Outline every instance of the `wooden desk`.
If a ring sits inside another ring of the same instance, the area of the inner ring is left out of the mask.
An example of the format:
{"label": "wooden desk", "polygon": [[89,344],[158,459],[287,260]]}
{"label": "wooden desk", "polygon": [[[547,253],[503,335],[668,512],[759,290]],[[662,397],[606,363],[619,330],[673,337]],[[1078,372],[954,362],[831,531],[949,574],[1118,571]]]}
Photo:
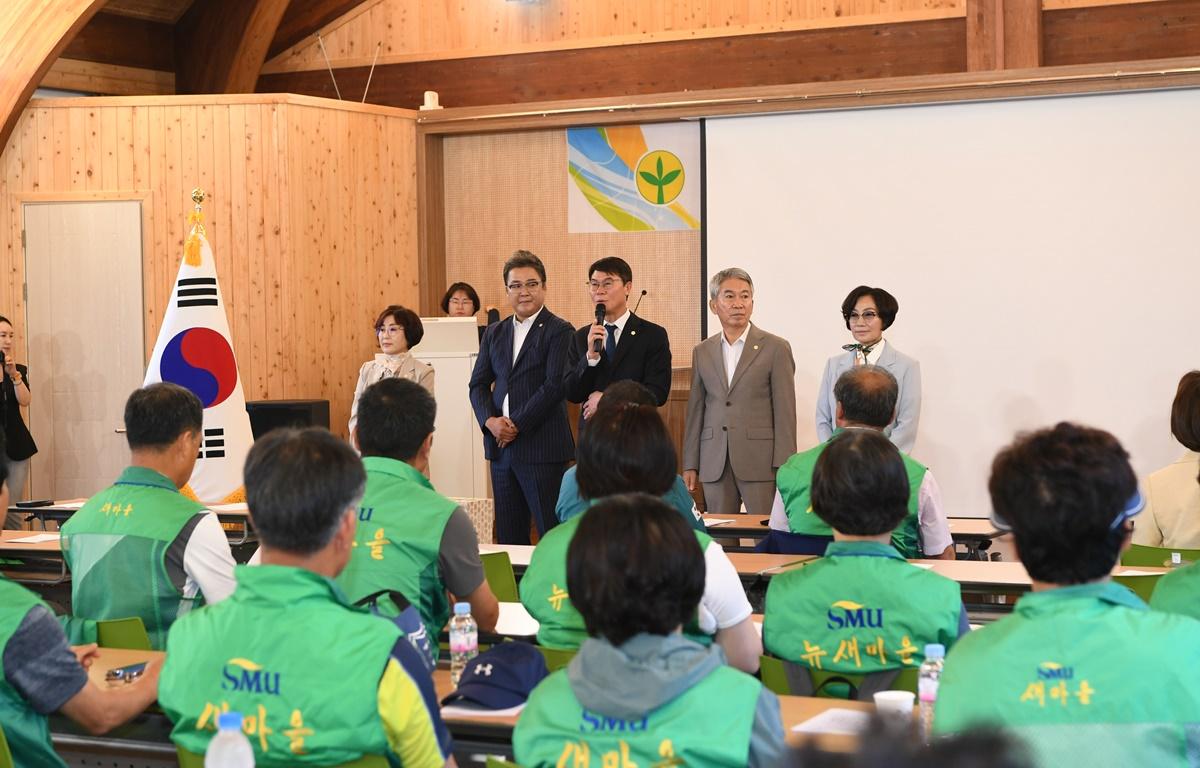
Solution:
{"label": "wooden desk", "polygon": [[[1009,534],[998,530],[988,518],[952,517],[947,519],[953,541],[965,547],[970,558],[976,559],[981,551],[987,549],[987,545],[991,540]],[[707,532],[712,536],[726,538],[749,538],[759,540],[767,537],[769,516],[732,514],[703,514],[703,518],[706,522],[710,520],[733,520],[733,522],[707,527]]]}
{"label": "wooden desk", "polygon": [[[719,537],[760,539],[767,537],[769,516],[763,516],[736,514],[706,514],[701,515],[706,524],[706,528],[709,535]],[[733,522],[712,526],[707,525],[710,520],[714,521],[725,520],[733,520]]]}
{"label": "wooden desk", "polygon": [[801,565],[818,558],[811,555],[752,553],[743,552],[728,552],[727,556],[738,572],[739,576],[769,578],[773,575]]}
{"label": "wooden desk", "polygon": [[105,679],[105,675],[109,670],[130,665],[164,658],[165,653],[161,651],[120,649],[112,648],[100,648],[98,651],[99,655],[88,670],[90,682],[105,687],[111,684]]}
{"label": "wooden desk", "polygon": [[22,542],[18,539],[47,536],[52,534],[45,532],[13,530],[0,531],[0,558],[15,559],[23,561],[20,565],[6,566],[4,573],[10,580],[29,585],[52,586],[62,584],[69,580],[69,572],[61,553],[60,543],[56,533],[54,540],[42,542]]}

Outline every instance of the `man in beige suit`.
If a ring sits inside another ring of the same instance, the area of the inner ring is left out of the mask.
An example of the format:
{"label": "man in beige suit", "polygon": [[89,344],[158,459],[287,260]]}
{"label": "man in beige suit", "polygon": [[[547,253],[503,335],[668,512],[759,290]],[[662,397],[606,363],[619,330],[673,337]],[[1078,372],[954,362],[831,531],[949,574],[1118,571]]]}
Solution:
{"label": "man in beige suit", "polygon": [[710,308],[721,320],[721,332],[698,344],[692,354],[693,375],[688,404],[683,449],[684,482],[693,491],[698,481],[704,483],[704,493],[709,512],[737,513],[742,502],[750,514],[769,515],[775,491],[775,471],[796,451],[796,415],[793,356],[787,341],[749,324],[753,308],[753,282],[748,273],[738,267],[720,271],[709,283]]}

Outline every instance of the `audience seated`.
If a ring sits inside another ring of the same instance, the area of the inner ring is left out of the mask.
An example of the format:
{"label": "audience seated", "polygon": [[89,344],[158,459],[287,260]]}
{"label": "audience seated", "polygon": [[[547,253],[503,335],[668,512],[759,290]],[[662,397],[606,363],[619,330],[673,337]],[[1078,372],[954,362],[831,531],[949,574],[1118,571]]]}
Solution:
{"label": "audience seated", "polygon": [[[812,474],[812,504],[815,515],[833,530],[834,540],[823,557],[812,564],[774,577],[768,586],[763,630],[765,647],[772,655],[809,668],[854,674],[879,673],[921,665],[926,643],[939,643],[949,648],[969,627],[958,583],[906,562],[891,543],[892,530],[908,516],[909,479],[901,453],[880,431],[847,429],[831,439],[817,459]],[[879,682],[875,689],[886,690],[894,674]]]}
{"label": "audience seated", "polygon": [[224,599],[234,590],[234,562],[226,535],[216,515],[179,491],[190,479],[202,439],[203,405],[188,389],[170,383],[156,383],[132,392],[123,411],[127,438],[132,461],[112,486],[91,498],[61,528],[62,553],[71,571],[72,610],[76,618],[100,620],[140,617],[155,649],[162,649],[171,624],[194,607]]}
{"label": "audience seated", "polygon": [[384,589],[399,591],[420,613],[428,636],[435,641],[451,615],[447,591],[453,600],[470,602],[472,614],[482,631],[492,631],[499,616],[499,605],[485,578],[476,532],[468,515],[457,503],[437,492],[425,474],[432,445],[436,406],[433,396],[419,384],[399,378],[386,378],[368,387],[359,400],[357,425],[352,436],[362,454],[367,477],[366,490],[358,511],[358,528],[350,561],[337,580],[352,602]]}
{"label": "audience seated", "polygon": [[1133,536],[1133,543],[1147,546],[1186,549],[1200,549],[1200,370],[1194,370],[1184,375],[1179,384],[1172,408],[1171,419],[1172,434],[1188,451],[1174,463],[1151,474],[1146,481],[1146,509],[1137,522]]}
{"label": "audience seated", "polygon": [[[56,754],[52,746],[47,720],[49,714],[60,712],[94,735],[102,734],[126,722],[154,702],[161,665],[159,661],[149,663],[143,675],[128,685],[106,688],[90,684],[87,670],[101,653],[94,644],[72,647],[51,610],[36,594],[0,576],[0,653],[3,682],[0,686],[0,726],[17,766],[36,766],[48,768],[65,768],[66,764]],[[0,431],[0,509],[8,509],[9,497],[4,436]]]}
{"label": "audience seated", "polygon": [[[671,438],[655,407],[604,398],[581,435],[577,460],[577,479],[584,498],[599,499],[619,493],[643,492],[660,498],[670,487],[676,475],[676,455]],[[732,665],[747,672],[757,671],[762,644],[751,620],[752,610],[736,571],[723,549],[704,533],[694,532],[705,552],[706,586],[696,621],[688,623],[687,634],[707,644],[714,635]],[[548,648],[577,649],[587,637],[585,626],[566,589],[568,547],[581,521],[591,514],[591,510],[550,530],[538,544],[520,584],[521,601],[540,624],[537,641]],[[643,595],[629,595],[631,600],[641,599]]]}
{"label": "audience seated", "polygon": [[[954,559],[953,541],[942,505],[940,490],[931,471],[901,452],[910,486],[906,515],[892,535],[893,546],[906,558],[931,558]],[[895,377],[884,368],[868,365],[850,369],[839,377],[834,387],[834,395],[837,402],[835,436],[847,430],[870,430],[882,433],[894,417],[899,388]],[[830,526],[813,513],[812,494],[812,478],[814,465],[828,445],[828,441],[791,457],[777,472],[777,491],[770,521],[771,529],[812,536],[830,536]]]}
{"label": "audience seated", "polygon": [[643,493],[608,497],[579,518],[567,552],[566,585],[589,636],[567,668],[551,674],[534,689],[512,735],[516,761],[526,768],[571,765],[775,766],[783,754],[784,738],[777,698],[750,675],[725,666],[722,651],[702,646],[681,635],[682,626],[692,620],[705,587],[705,557],[694,535],[671,507]]}
{"label": "audience seated", "polygon": [[1020,437],[994,459],[989,485],[995,524],[1012,530],[1018,553],[1033,582],[1033,592],[1018,600],[1014,613],[963,637],[948,654],[935,712],[935,732],[952,733],[974,726],[1008,727],[1024,738],[1043,766],[1078,765],[1193,765],[1200,725],[1200,621],[1151,611],[1130,590],[1111,581],[1109,575],[1130,538],[1131,520],[1143,506],[1126,452],[1112,434],[1063,422],[1054,427]]}
{"label": "audience seated", "polygon": [[[564,474],[555,510],[558,521],[564,522],[582,513],[590,506],[590,502],[581,496],[576,478],[576,466],[571,466]],[[702,532],[706,530],[702,518],[698,517],[695,508],[694,502],[682,478],[676,474],[674,482],[662,499],[682,514],[690,526],[695,530]],[[633,380],[622,380],[609,385],[604,391],[603,399],[607,398],[610,403],[621,402],[629,402],[641,405],[657,406],[657,402],[654,395],[647,387]],[[584,421],[582,426],[586,428],[588,422]]]}
{"label": "audience seated", "polygon": [[257,440],[247,457],[244,475],[251,518],[261,540],[262,565],[237,567],[237,589],[227,600],[181,617],[171,632],[160,687],[160,705],[174,724],[172,740],[192,753],[203,754],[215,732],[217,715],[226,709],[242,712],[257,766],[336,765],[368,755],[384,755],[406,767],[454,765],[431,680],[419,656],[390,621],[351,606],[334,580],[350,560],[366,477],[361,460],[347,444],[322,429],[276,430]]}

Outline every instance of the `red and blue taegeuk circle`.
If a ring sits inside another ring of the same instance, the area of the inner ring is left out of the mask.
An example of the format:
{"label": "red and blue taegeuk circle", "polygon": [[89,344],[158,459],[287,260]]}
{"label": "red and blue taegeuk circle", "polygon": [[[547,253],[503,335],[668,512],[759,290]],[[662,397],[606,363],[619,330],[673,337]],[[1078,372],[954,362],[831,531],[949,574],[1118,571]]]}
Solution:
{"label": "red and blue taegeuk circle", "polygon": [[206,409],[218,405],[227,399],[234,390],[237,380],[237,369],[233,352],[225,338],[214,330],[202,326],[185,330],[174,336],[167,344],[160,359],[160,376],[162,380],[182,386],[196,394]]}

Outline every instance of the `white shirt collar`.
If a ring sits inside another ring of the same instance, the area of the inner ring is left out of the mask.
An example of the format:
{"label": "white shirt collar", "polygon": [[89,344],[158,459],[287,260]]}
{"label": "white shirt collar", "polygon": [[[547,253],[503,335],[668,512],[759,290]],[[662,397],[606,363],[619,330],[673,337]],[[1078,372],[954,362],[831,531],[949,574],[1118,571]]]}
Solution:
{"label": "white shirt collar", "polygon": [[722,345],[732,347],[740,343],[744,345],[751,327],[751,323],[748,323],[742,335],[731,344],[727,339],[723,329],[719,331],[721,337]]}
{"label": "white shirt collar", "polygon": [[603,325],[615,325],[619,334],[622,332],[631,315],[631,311],[627,308],[626,312],[621,316],[611,323],[607,320],[603,321]]}
{"label": "white shirt collar", "polygon": [[868,364],[875,364],[877,365],[886,345],[886,339],[881,338],[872,348],[869,354],[865,356]]}
{"label": "white shirt collar", "polygon": [[519,320],[514,312],[512,318],[515,326],[525,326],[532,323],[533,320],[536,320],[545,307],[543,305],[540,309],[524,321]]}

